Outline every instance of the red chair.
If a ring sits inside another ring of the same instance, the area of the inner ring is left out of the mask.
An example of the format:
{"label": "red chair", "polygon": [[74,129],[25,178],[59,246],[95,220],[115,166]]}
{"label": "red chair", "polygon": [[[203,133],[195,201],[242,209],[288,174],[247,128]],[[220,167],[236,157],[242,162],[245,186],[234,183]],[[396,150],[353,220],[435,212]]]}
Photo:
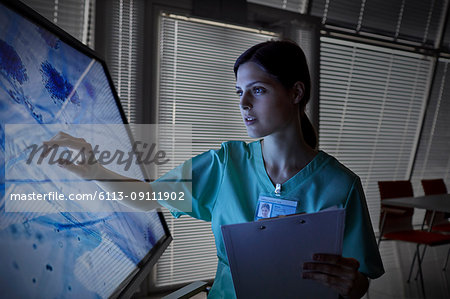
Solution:
{"label": "red chair", "polygon": [[416,251],[411,266],[407,282],[409,282],[416,259],[418,260],[418,268],[422,290],[425,297],[424,286],[421,264],[423,259],[420,254],[420,245],[429,246],[435,246],[439,245],[450,244],[450,235],[446,235],[435,232],[429,232],[421,230],[413,230],[412,220],[414,209],[412,208],[394,207],[383,205],[383,200],[387,199],[403,197],[413,197],[413,190],[410,181],[379,181],[378,184],[381,199],[380,234],[378,244],[383,240],[391,240],[408,242],[417,244]]}
{"label": "red chair", "polygon": [[[447,194],[447,189],[445,183],[442,179],[427,179],[421,181],[422,185],[425,195]],[[438,231],[443,232],[450,233],[450,223],[448,220],[447,214],[442,212],[436,212],[434,218],[432,227],[432,231]],[[425,223],[430,226],[432,211],[427,210],[425,217]],[[443,270],[445,271],[447,266],[448,260],[450,254],[450,250],[449,248],[447,255],[445,263]]]}
{"label": "red chair", "polygon": [[[447,189],[445,183],[442,179],[428,179],[421,181],[425,196],[427,195],[447,194]],[[435,215],[432,228],[433,231],[450,232],[450,222],[448,221],[446,213],[440,212],[436,212]],[[425,223],[430,226],[432,211],[426,210]]]}

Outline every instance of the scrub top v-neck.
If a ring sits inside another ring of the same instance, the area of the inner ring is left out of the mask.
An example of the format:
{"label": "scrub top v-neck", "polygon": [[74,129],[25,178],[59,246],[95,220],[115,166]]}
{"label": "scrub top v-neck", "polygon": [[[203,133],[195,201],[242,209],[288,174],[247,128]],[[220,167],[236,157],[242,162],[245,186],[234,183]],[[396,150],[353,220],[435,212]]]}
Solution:
{"label": "scrub top v-neck", "polygon": [[[320,164],[320,162],[323,157],[324,152],[319,151],[313,159],[302,169],[286,181],[280,184],[280,194],[285,193],[296,186],[309,176],[314,169],[315,165]],[[253,148],[255,155],[257,171],[259,177],[268,190],[272,188],[275,192],[276,186],[270,178],[267,172],[264,161],[262,150],[261,140],[257,141],[248,145],[255,147]]]}
{"label": "scrub top v-neck", "polygon": [[[266,171],[263,160],[260,141],[248,143],[237,141],[224,142],[220,149],[208,151],[187,161],[151,184],[154,191],[169,191],[170,185],[163,181],[182,181],[192,166],[192,187],[188,183],[183,190],[188,196],[192,196],[192,209],[186,212],[177,209],[177,203],[168,201],[160,203],[168,208],[175,217],[185,214],[201,220],[210,221],[216,244],[218,260],[218,266],[214,284],[207,298],[236,298],[220,227],[227,224],[240,223],[254,221],[259,194],[275,194],[275,188]],[[334,206],[346,209],[346,216],[343,247],[343,256],[356,258],[360,263],[359,271],[371,278],[376,278],[382,275],[384,271],[372,227],[362,187],[358,176],[325,152],[319,151],[317,155],[301,170],[282,185],[281,196],[298,201],[297,212],[311,213]],[[181,189],[177,184],[177,192]]]}

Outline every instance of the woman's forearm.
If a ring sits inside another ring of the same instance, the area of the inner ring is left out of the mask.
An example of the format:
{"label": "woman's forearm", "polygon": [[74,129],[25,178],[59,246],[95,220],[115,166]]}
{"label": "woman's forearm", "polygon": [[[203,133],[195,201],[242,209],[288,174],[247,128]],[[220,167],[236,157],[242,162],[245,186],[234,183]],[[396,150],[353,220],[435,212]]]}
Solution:
{"label": "woman's forearm", "polygon": [[77,156],[81,153],[82,161],[75,163],[69,159],[59,159],[57,164],[61,167],[66,169],[81,178],[87,180],[91,180],[95,181],[97,185],[107,192],[120,194],[121,202],[130,207],[141,210],[148,211],[159,207],[159,204],[154,201],[142,200],[131,200],[137,196],[132,196],[133,193],[138,194],[141,192],[152,192],[151,185],[145,182],[123,176],[107,169],[96,160],[91,144],[82,138],[77,138],[61,131],[60,130],[51,140],[42,142],[45,148],[41,155],[41,159],[44,159],[54,148],[65,147],[78,152]]}

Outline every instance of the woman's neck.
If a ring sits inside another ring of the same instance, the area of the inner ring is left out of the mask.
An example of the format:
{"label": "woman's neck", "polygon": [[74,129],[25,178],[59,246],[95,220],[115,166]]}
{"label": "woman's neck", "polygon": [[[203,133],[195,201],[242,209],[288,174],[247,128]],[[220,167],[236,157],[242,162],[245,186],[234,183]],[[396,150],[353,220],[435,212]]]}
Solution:
{"label": "woman's neck", "polygon": [[275,133],[265,137],[261,143],[264,162],[266,170],[269,176],[274,184],[280,183],[284,183],[306,166],[316,155],[317,151],[309,146],[305,141],[301,132],[301,131],[293,129],[290,133],[290,130],[286,130],[280,133]]}

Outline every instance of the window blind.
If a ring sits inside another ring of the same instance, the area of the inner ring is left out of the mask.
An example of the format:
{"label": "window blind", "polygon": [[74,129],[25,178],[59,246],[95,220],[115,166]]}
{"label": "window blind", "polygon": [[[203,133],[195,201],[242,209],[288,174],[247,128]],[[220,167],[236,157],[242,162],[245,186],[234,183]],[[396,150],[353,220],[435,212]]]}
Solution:
{"label": "window blind", "polygon": [[126,116],[129,123],[140,123],[142,119],[142,92],[143,60],[144,19],[144,0],[114,0],[110,2],[113,14],[110,35],[111,45],[108,49],[108,66],[117,92]]}
{"label": "window blind", "polygon": [[[192,153],[195,155],[212,148],[219,148],[221,143],[228,140],[240,140],[249,141],[245,127],[242,122],[239,109],[239,100],[236,94],[233,67],[235,59],[250,46],[269,39],[273,36],[217,23],[213,24],[175,16],[163,15],[160,20],[160,73],[158,115],[160,124],[171,124],[192,126]],[[163,286],[203,279],[213,279],[218,265],[214,240],[209,223],[184,216],[174,219],[166,209],[164,213],[174,240],[158,262],[155,285]],[[159,171],[166,172],[165,168]]]}
{"label": "window blind", "polygon": [[273,7],[300,13],[305,14],[307,10],[308,0],[247,0],[247,2],[252,3]]}
{"label": "window blind", "polygon": [[321,41],[320,81],[320,130],[319,139],[321,148],[334,156],[360,176],[365,191],[374,229],[378,231],[380,200],[377,182],[383,180],[403,180],[409,178],[426,102],[432,68],[432,59],[415,54],[323,37]]}
{"label": "window blind", "polygon": [[332,24],[334,25],[339,24],[344,27],[349,28],[356,29],[359,19],[361,12],[361,1],[342,0],[338,1],[328,0],[312,0],[311,14],[321,18],[323,24]]}
{"label": "window blind", "polygon": [[439,36],[440,27],[444,21],[445,1],[441,0],[424,1],[420,0],[386,0],[382,1],[370,0],[362,0],[358,1],[346,0],[312,0],[311,14],[322,18],[322,23],[341,27],[351,29],[357,32],[362,32],[371,33],[396,39],[400,39],[433,46],[436,40]]}
{"label": "window blind", "polygon": [[93,49],[94,43],[95,5],[95,0],[54,0],[50,1],[46,0],[21,0],[26,4],[76,38]]}
{"label": "window blind", "polygon": [[450,21],[448,21],[445,27],[441,48],[442,51],[445,52],[450,53]]}
{"label": "window blind", "polygon": [[430,99],[428,105],[416,158],[413,174],[411,179],[413,183],[415,196],[424,194],[420,181],[423,179],[431,179],[442,178],[446,183],[448,189],[450,192],[450,119],[448,116],[450,113],[450,60],[446,59],[440,58],[437,65],[436,74]]}

